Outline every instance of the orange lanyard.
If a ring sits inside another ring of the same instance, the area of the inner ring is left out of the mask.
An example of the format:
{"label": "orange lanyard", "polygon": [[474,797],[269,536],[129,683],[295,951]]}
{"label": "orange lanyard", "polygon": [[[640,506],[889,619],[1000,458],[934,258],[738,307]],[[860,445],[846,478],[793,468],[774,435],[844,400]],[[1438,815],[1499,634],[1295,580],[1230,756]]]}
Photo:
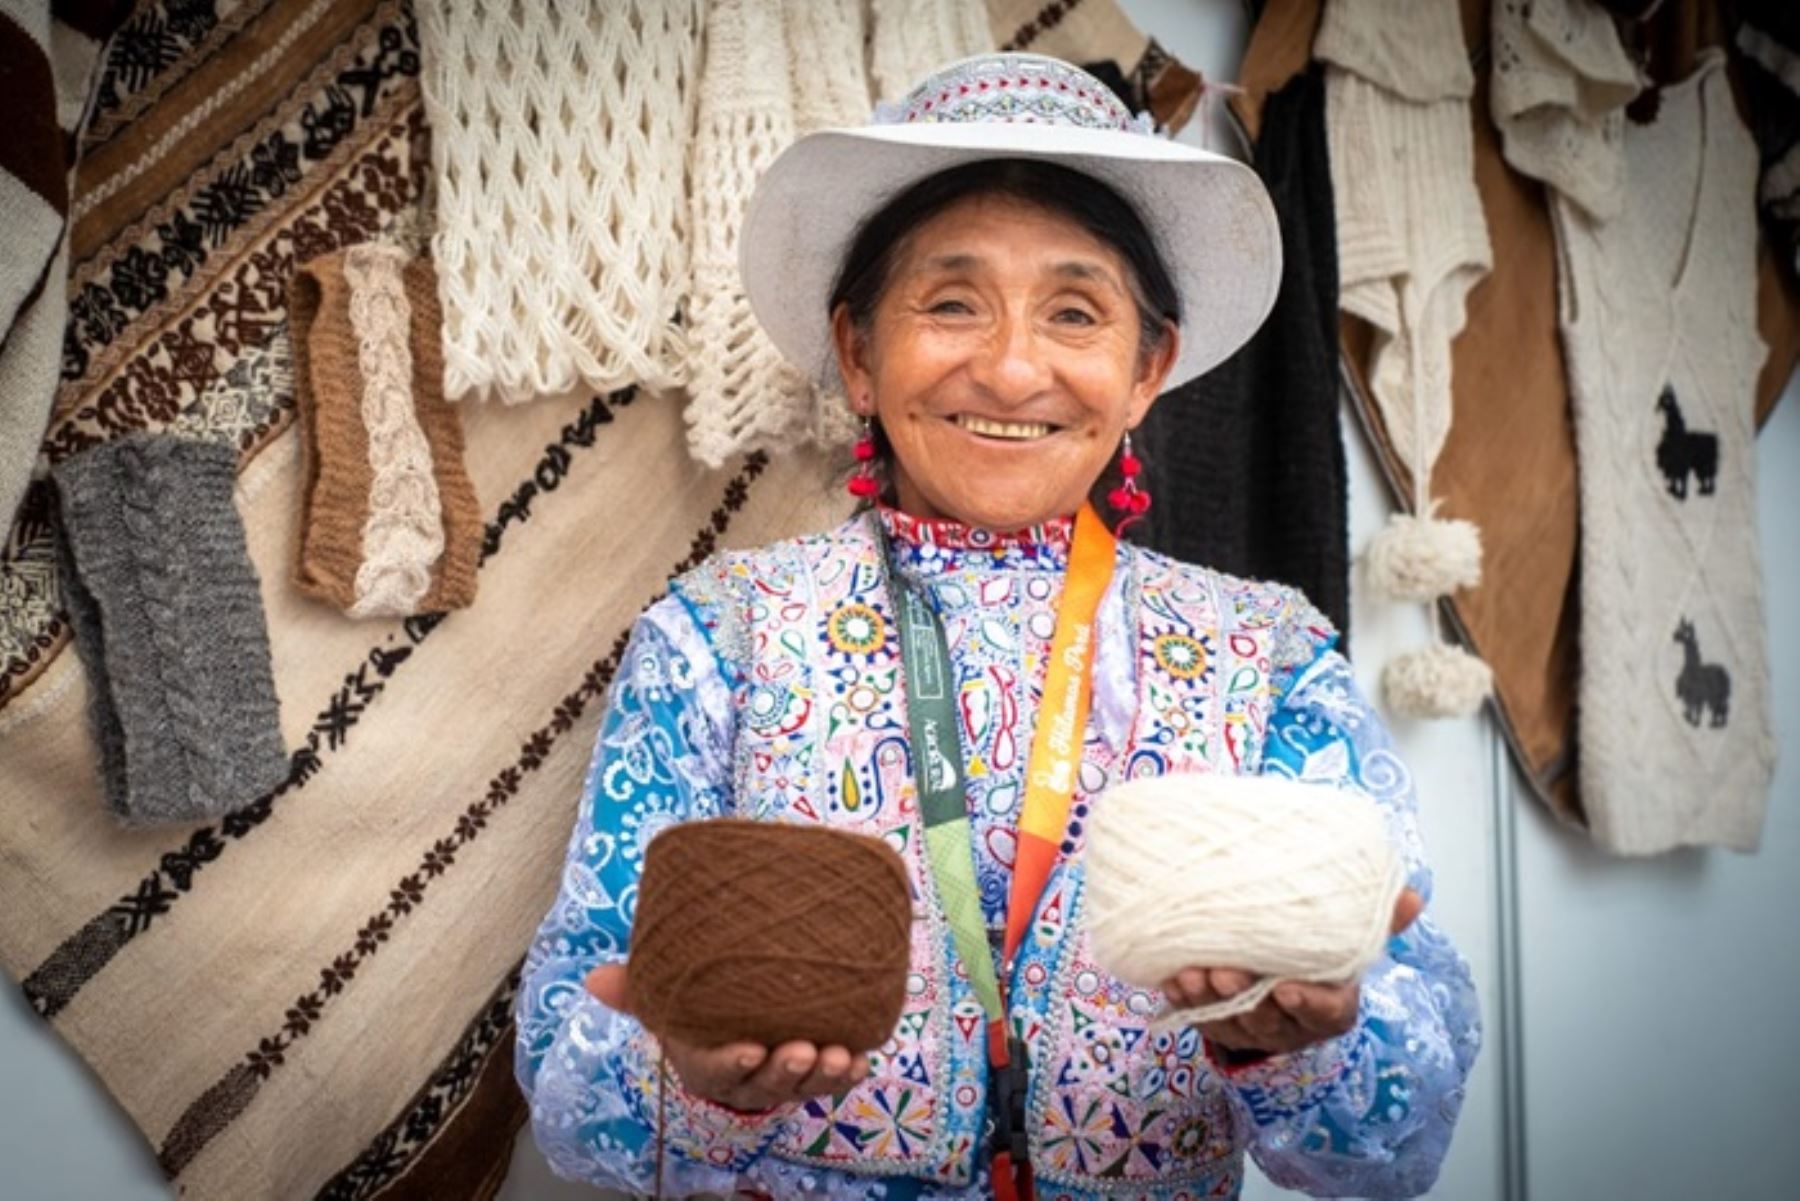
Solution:
{"label": "orange lanyard", "polygon": [[1025,1119],[1029,1067],[1024,1040],[1011,1035],[1006,1019],[1005,992],[1017,953],[1057,859],[1070,812],[1090,704],[1097,610],[1112,577],[1117,541],[1091,506],[1085,504],[1078,514],[1027,771],[1027,790],[1020,819],[999,980],[986,942],[974,878],[973,851],[962,780],[963,759],[956,720],[949,699],[949,655],[943,627],[917,590],[891,572],[898,607],[913,755],[929,860],[957,950],[986,1016],[990,1076],[989,1101],[994,1124],[993,1188],[1000,1201],[1033,1197]]}

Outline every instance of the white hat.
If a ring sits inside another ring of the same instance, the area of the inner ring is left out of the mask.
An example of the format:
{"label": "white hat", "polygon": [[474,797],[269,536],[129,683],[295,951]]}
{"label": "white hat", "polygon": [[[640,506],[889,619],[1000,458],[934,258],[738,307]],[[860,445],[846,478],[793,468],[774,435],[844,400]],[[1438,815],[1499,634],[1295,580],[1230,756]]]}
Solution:
{"label": "white hat", "polygon": [[740,235],[740,270],[751,307],[776,346],[792,361],[819,380],[835,380],[827,306],[838,274],[860,224],[910,185],[943,170],[982,159],[1025,158],[1055,162],[1106,183],[1131,205],[1150,232],[1182,299],[1181,350],[1165,386],[1171,388],[1209,371],[1246,343],[1274,306],[1281,273],[1281,240],[1275,210],[1258,175],[1238,161],[1157,136],[1146,118],[1135,118],[1102,82],[1068,63],[1038,55],[998,52],[959,61],[926,78],[897,106],[880,106],[868,127],[816,132],[787,147],[759,181]]}

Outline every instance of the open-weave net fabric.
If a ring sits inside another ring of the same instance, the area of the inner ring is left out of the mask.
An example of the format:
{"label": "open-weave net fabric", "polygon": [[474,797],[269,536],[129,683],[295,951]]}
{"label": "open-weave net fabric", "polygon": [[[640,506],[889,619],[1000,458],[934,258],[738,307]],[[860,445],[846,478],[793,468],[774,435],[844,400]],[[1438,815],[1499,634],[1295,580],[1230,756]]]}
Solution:
{"label": "open-weave net fabric", "polygon": [[760,175],[793,139],[822,128],[863,125],[874,98],[864,56],[872,59],[883,99],[901,96],[916,80],[945,62],[992,48],[983,6],[946,0],[880,0],[867,11],[860,0],[714,0],[707,10],[691,165],[693,283],[688,419],[690,448],[695,457],[713,467],[748,449],[784,447],[800,439],[828,446],[849,442],[855,427],[842,395],[785,361],[759,327],[743,292],[737,262],[739,230]]}
{"label": "open-weave net fabric", "polygon": [[800,1039],[858,1053],[879,1047],[892,1035],[903,1005],[910,962],[911,886],[901,857],[881,839],[823,827],[720,818],[676,825],[656,835],[646,854],[632,936],[629,981],[631,1007],[657,1036],[707,1048],[745,1040],[769,1047]]}
{"label": "open-weave net fabric", "polygon": [[[689,446],[696,458],[716,468],[744,446],[790,435],[809,410],[812,396],[805,375],[785,360],[757,323],[742,288],[737,265],[738,233],[758,177],[796,134],[793,94],[781,5],[763,0],[715,0],[708,14],[692,162],[693,282]],[[824,52],[859,54],[860,40]]]}
{"label": "open-weave net fabric", "polygon": [[784,362],[755,322],[737,275],[738,231],[761,173],[792,140],[818,128],[864,124],[875,97],[894,98],[942,63],[992,48],[984,6],[951,0],[624,0],[516,5],[492,0],[443,0],[420,8],[424,97],[431,122],[437,226],[432,242],[444,312],[445,393],[519,401],[580,386],[605,391],[636,384],[653,391],[687,387],[690,450],[715,467],[745,450],[848,442],[854,427],[843,399]]}
{"label": "open-weave net fabric", "polygon": [[431,132],[439,220],[433,244],[444,308],[445,395],[494,397],[512,402],[584,387],[606,392],[635,383],[654,390],[682,384],[687,350],[676,318],[689,284],[685,168],[701,17],[699,0],[558,0],[556,4],[481,0],[437,0],[417,7],[423,56],[422,86]]}

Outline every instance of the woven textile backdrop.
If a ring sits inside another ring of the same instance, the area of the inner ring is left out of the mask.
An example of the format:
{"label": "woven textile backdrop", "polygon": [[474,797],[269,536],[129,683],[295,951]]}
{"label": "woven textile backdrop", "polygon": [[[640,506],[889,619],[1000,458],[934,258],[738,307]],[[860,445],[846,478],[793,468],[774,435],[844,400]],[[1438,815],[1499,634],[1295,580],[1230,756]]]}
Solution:
{"label": "woven textile backdrop", "polygon": [[407,5],[369,0],[175,0],[142,6],[112,47],[79,178],[63,378],[45,448],[52,463],[133,430],[171,428],[235,443],[242,454],[236,500],[262,587],[291,770],[284,785],[213,826],[125,832],[104,811],[86,711],[87,679],[69,644],[55,577],[47,487],[35,484],[0,558],[0,965],[121,1102],[184,1197],[491,1197],[523,1110],[510,1077],[510,1007],[520,955],[551,897],[604,694],[631,620],[673,574],[720,546],[753,544],[830,522],[842,508],[815,467],[756,457],[707,473],[689,463],[677,399],[580,396],[463,410],[470,472],[488,522],[476,606],[441,618],[358,622],[296,593],[289,583],[301,509],[284,298],[296,262],[384,231],[416,209],[429,157],[417,86],[418,42]]}

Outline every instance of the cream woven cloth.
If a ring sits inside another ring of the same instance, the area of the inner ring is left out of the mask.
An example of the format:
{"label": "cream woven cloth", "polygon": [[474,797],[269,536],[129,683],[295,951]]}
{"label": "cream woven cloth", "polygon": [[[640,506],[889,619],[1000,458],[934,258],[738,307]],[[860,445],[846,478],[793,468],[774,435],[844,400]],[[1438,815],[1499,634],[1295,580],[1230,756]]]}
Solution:
{"label": "cream woven cloth", "polygon": [[436,621],[355,620],[297,593],[286,580],[296,538],[297,432],[292,426],[242,471],[236,497],[261,582],[286,742],[305,781],[241,817],[180,831],[121,831],[102,805],[95,752],[82,717],[88,689],[77,657],[67,649],[0,714],[0,960],[123,1106],[189,1200],[310,1196],[410,1102],[518,960],[554,892],[609,673],[630,622],[677,568],[720,545],[748,546],[839,521],[847,501],[799,456],[709,473],[688,460],[679,408],[654,397],[616,408],[578,394],[512,409],[479,405],[467,411],[468,467],[491,527],[478,605]]}

